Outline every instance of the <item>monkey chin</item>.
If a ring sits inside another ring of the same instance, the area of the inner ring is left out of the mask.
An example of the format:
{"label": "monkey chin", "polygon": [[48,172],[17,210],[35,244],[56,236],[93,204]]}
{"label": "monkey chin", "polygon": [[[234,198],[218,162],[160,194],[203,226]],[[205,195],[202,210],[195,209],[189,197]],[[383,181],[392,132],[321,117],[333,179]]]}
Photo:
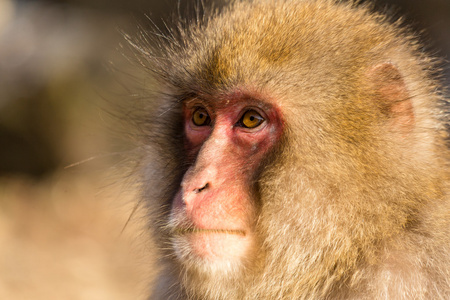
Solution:
{"label": "monkey chin", "polygon": [[242,230],[208,229],[190,228],[192,229],[183,229],[177,230],[177,234],[173,236],[172,243],[177,259],[184,265],[194,267],[200,272],[210,274],[219,272],[231,273],[239,271],[242,265],[244,258],[247,257],[252,245],[252,239],[249,233]]}

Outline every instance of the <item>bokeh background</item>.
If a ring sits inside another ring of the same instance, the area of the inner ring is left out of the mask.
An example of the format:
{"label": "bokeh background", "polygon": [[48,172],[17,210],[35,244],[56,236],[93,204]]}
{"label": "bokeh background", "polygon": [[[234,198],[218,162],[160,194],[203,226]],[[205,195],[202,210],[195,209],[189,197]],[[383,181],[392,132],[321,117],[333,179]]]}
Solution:
{"label": "bokeh background", "polygon": [[[0,299],[145,299],[156,269],[151,242],[145,229],[145,214],[141,211],[133,212],[137,202],[136,192],[127,175],[129,170],[126,158],[132,154],[134,145],[127,138],[129,129],[117,108],[134,106],[122,85],[133,81],[133,76],[118,78],[117,73],[136,75],[145,82],[145,74],[128,62],[120,46],[124,41],[122,32],[135,35],[140,24],[144,29],[152,23],[164,30],[166,24],[171,24],[179,12],[184,16],[192,15],[197,1],[169,0],[56,0],[50,1],[0,0]],[[444,85],[450,86],[450,69],[447,60],[450,56],[450,0],[377,0],[376,9],[387,10],[392,16],[404,16],[405,22],[420,34],[428,52],[445,59],[442,64]],[[223,2],[214,1],[220,6]]]}

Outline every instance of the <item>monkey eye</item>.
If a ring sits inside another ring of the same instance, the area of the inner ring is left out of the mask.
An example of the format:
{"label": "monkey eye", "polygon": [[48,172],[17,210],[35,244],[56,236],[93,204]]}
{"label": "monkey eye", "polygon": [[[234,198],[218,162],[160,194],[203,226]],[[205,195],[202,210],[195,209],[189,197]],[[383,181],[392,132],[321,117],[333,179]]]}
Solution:
{"label": "monkey eye", "polygon": [[193,114],[192,119],[193,124],[197,126],[206,126],[210,125],[211,121],[211,119],[206,109],[200,107],[198,108],[197,108]]}
{"label": "monkey eye", "polygon": [[257,111],[253,110],[249,110],[244,113],[244,114],[239,121],[239,125],[246,128],[251,128],[249,129],[255,128],[262,124],[265,120]]}

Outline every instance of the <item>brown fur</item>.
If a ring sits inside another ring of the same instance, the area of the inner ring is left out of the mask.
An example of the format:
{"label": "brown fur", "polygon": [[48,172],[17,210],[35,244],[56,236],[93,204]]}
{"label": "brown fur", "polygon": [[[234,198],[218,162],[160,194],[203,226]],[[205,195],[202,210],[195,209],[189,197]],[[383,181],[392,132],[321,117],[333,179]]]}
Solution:
{"label": "brown fur", "polygon": [[[151,226],[160,245],[164,270],[151,299],[450,299],[450,256],[448,176],[448,151],[444,145],[439,104],[442,99],[432,75],[435,66],[430,58],[424,55],[412,35],[366,7],[349,2],[320,0],[286,1],[262,1],[238,2],[218,15],[214,13],[159,42],[159,48],[141,44],[138,48],[160,84],[150,105],[159,107],[143,128],[148,144],[143,162],[143,193],[152,213]],[[172,251],[167,226],[171,202],[186,168],[182,147],[181,101],[191,97],[220,95],[234,90],[260,96],[281,106],[285,127],[282,141],[260,167],[254,189],[257,196],[258,214],[256,228],[259,246],[242,269],[230,274],[206,276],[178,263]]]}

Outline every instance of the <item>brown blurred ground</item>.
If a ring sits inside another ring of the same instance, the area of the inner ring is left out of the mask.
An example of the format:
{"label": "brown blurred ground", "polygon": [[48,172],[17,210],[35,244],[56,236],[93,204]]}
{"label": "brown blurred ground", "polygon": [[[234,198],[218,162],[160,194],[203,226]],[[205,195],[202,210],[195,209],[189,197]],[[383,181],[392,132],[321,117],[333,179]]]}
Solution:
{"label": "brown blurred ground", "polygon": [[104,183],[91,177],[69,174],[62,172],[38,183],[22,179],[3,179],[0,183],[0,299],[144,299],[151,280],[152,266],[152,248],[142,231],[143,227],[142,218],[137,216],[123,229],[133,207],[133,192],[119,189],[118,185],[105,187]]}

